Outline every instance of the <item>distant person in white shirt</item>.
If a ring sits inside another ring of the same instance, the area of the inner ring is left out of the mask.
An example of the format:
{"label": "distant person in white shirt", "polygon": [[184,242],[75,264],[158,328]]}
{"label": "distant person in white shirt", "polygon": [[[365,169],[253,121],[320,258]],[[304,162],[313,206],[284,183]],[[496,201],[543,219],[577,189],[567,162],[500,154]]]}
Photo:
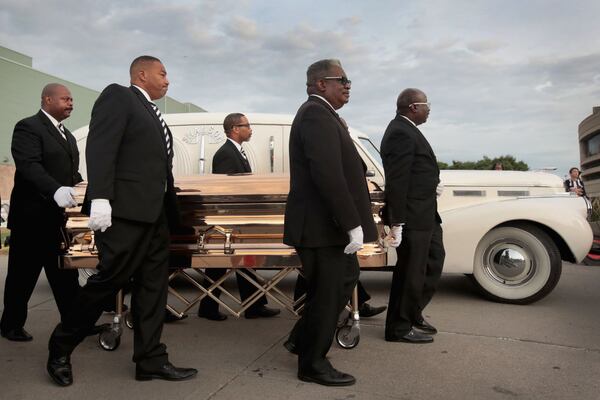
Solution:
{"label": "distant person in white shirt", "polygon": [[572,192],[579,196],[586,196],[585,186],[582,180],[579,176],[580,176],[580,170],[576,167],[572,167],[569,171],[570,178],[564,181],[564,187],[567,192]]}

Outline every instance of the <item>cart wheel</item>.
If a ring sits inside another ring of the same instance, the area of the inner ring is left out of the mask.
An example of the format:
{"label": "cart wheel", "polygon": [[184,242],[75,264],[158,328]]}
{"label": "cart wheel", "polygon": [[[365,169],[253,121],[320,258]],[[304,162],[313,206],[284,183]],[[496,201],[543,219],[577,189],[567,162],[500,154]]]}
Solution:
{"label": "cart wheel", "polygon": [[133,329],[133,321],[131,312],[127,312],[124,318],[125,322],[125,324],[129,329]]}
{"label": "cart wheel", "polygon": [[112,330],[107,330],[100,333],[98,338],[99,344],[101,348],[107,351],[114,351],[119,347],[120,343],[120,333],[117,332],[111,329]]}
{"label": "cart wheel", "polygon": [[337,329],[336,334],[336,341],[342,348],[347,349],[351,349],[357,346],[360,339],[360,335],[359,331],[355,329],[353,330],[351,325],[346,325]]}

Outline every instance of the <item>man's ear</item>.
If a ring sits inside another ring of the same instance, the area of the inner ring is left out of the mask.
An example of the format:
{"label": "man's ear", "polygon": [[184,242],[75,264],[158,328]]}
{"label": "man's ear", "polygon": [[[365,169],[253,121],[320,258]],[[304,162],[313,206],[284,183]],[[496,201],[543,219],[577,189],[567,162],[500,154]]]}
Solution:
{"label": "man's ear", "polygon": [[315,86],[319,92],[324,92],[326,88],[326,84],[325,81],[326,80],[320,79],[316,81]]}

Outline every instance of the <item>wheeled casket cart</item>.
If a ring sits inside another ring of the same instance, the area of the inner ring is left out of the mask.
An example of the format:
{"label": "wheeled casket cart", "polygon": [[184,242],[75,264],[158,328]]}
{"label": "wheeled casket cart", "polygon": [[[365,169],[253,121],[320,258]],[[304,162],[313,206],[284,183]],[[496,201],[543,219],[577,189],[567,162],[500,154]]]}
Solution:
{"label": "wheeled casket cart", "polygon": [[[239,316],[263,295],[295,315],[301,311],[303,298],[294,301],[293,296],[278,288],[278,284],[289,274],[296,271],[301,272],[300,261],[294,249],[282,243],[285,205],[289,186],[289,175],[260,175],[244,174],[240,175],[208,175],[176,178],[176,184],[183,228],[171,233],[170,282],[174,279],[186,281],[193,289],[193,294],[183,293],[170,284],[167,310],[180,317],[206,297],[210,296],[232,315]],[[69,210],[66,236],[68,244],[63,257],[63,267],[93,269],[97,263],[97,254],[93,234],[87,227],[87,217],[81,214],[77,207]],[[353,306],[347,316],[340,323],[336,338],[341,347],[354,348],[359,341],[359,323],[355,293]],[[382,241],[366,244],[358,254],[360,268],[377,268],[386,266],[388,257]],[[252,296],[243,301],[235,294],[227,291],[222,284],[236,271],[256,288]],[[100,335],[100,341],[103,348],[113,350],[118,346],[121,329],[121,314],[118,308],[112,329]],[[383,204],[383,193],[379,187],[369,182],[373,214],[382,239],[384,234],[379,212]],[[203,271],[208,268],[228,268],[227,274],[214,282]],[[77,189],[79,205],[83,200],[85,185],[80,185]],[[221,295],[218,299],[212,292],[221,289]],[[118,299],[118,306],[122,305],[122,299]]]}

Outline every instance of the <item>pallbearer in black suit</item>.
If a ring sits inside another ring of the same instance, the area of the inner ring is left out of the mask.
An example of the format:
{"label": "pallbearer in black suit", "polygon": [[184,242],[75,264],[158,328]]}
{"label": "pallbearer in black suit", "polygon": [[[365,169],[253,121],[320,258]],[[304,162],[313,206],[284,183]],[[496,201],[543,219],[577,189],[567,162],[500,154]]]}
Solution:
{"label": "pallbearer in black suit", "polygon": [[430,334],[434,334],[438,331],[423,318],[423,310],[431,299],[442,271],[445,254],[442,238],[441,219],[437,211],[437,197],[441,194],[443,187],[440,182],[436,158],[430,145],[417,126],[427,121],[430,110],[430,105],[425,94],[419,89],[406,89],[399,96],[397,102],[397,115],[388,125],[381,144],[381,151],[386,181],[385,191],[386,205],[384,218],[391,227],[390,243],[397,249],[398,261],[394,271],[386,321],[385,338],[389,341],[399,341],[413,343],[426,343],[434,341]]}
{"label": "pallbearer in black suit", "polygon": [[[11,234],[8,264],[4,295],[4,309],[0,324],[0,332],[3,337],[15,341],[31,341],[32,337],[24,328],[27,316],[27,305],[43,267],[63,321],[79,289],[77,270],[59,270],[59,255],[61,239],[60,229],[66,222],[65,209],[76,205],[73,186],[83,180],[78,172],[79,155],[75,139],[62,123],[73,111],[73,100],[67,87],[52,82],[44,87],[41,96],[41,110],[35,115],[19,121],[14,128],[11,149],[16,168],[8,224]],[[36,239],[32,243],[32,234]]]}
{"label": "pallbearer in black suit", "polygon": [[[222,174],[252,173],[251,167],[246,154],[242,146],[244,142],[249,141],[252,135],[251,126],[246,116],[240,113],[233,113],[226,116],[223,123],[224,131],[227,137],[225,142],[214,155],[212,163],[212,173]],[[245,311],[245,318],[268,318],[279,314],[280,310],[266,307],[267,301],[266,296],[261,296],[254,304]],[[218,321],[226,320],[227,316],[218,310],[218,303],[209,297],[205,297],[201,302],[198,313],[200,317]],[[239,274],[236,274],[241,300],[246,300],[255,292],[256,288]],[[217,268],[208,268],[205,273],[214,280],[220,279],[225,273],[227,269]],[[212,291],[216,296],[220,296],[220,289]]]}
{"label": "pallbearer in black suit", "polygon": [[307,91],[309,98],[299,109],[292,124],[289,143],[290,165],[290,189],[285,212],[284,243],[295,247],[300,258],[307,283],[307,294],[304,312],[294,327],[285,345],[287,349],[298,355],[298,376],[300,380],[333,386],[343,386],[355,384],[355,378],[334,368],[326,357],[332,342],[338,317],[349,300],[359,276],[359,266],[356,253],[365,242],[375,241],[377,237],[365,174],[366,168],[345,125],[335,111],[349,101],[350,83],[338,60],[321,60],[311,65],[307,71]]}
{"label": "pallbearer in black suit", "polygon": [[89,226],[94,232],[99,255],[98,273],[88,279],[87,284],[82,288],[71,312],[55,329],[50,339],[47,369],[52,379],[62,387],[73,383],[70,355],[102,313],[103,305],[133,278],[131,308],[134,330],[134,351],[133,360],[136,364],[136,380],[162,379],[179,380],[192,378],[198,373],[195,369],[174,367],[168,360],[166,346],[160,342],[167,298],[169,242],[168,223],[176,225],[178,216],[172,171],[173,150],[171,133],[153,101],[165,96],[169,83],[165,68],[158,58],[143,55],[133,61],[130,68],[131,88],[112,84],[104,89],[94,104],[86,149],[88,180],[87,200],[91,202]]}

